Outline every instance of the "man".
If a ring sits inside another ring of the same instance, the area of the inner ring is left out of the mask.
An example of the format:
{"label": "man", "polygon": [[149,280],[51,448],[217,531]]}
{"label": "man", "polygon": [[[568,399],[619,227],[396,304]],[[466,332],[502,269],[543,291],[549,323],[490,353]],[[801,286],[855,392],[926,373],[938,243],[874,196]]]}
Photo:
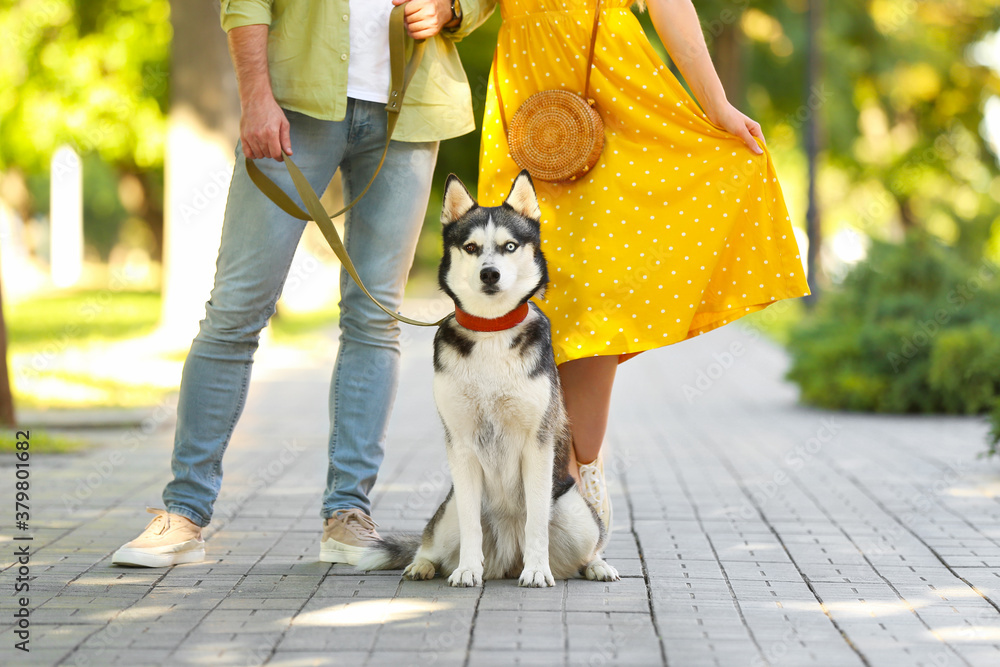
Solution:
{"label": "man", "polygon": [[[239,85],[242,115],[236,165],[228,198],[214,288],[183,369],[172,460],[173,479],[163,491],[164,506],[141,535],[115,552],[113,563],[155,568],[205,559],[201,529],[209,524],[222,479],[221,458],[242,411],[259,334],[273,313],[305,223],[285,214],[251,184],[244,161],[251,157],[269,178],[298,200],[282,161],[282,150],[293,157],[314,189],[322,192],[340,166],[346,202],[362,191],[376,168],[386,141],[386,105],[390,79],[388,59],[388,16],[393,4],[406,4],[407,29],[414,38],[427,40],[422,62],[411,81],[384,166],[365,197],[346,215],[346,245],[360,276],[373,295],[393,310],[399,307],[427,204],[439,141],[474,130],[470,90],[454,44],[486,19],[494,6],[486,0],[377,0],[222,0],[221,15]],[[399,324],[375,306],[342,270],[340,285],[340,345],[331,383],[328,476],[321,514],[324,519],[320,561],[354,563],[367,543],[376,537],[368,497],[383,458],[386,428],[398,380]]]}

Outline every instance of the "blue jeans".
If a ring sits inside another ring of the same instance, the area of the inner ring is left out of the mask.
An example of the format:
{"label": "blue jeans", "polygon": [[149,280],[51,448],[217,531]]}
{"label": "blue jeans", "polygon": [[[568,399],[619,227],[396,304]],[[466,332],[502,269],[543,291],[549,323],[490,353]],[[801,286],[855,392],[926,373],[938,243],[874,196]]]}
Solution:
{"label": "blue jeans", "polygon": [[[183,368],[172,462],[173,479],[162,492],[167,511],[185,516],[201,527],[209,524],[222,481],[222,457],[245,403],[259,333],[273,314],[305,223],[285,214],[256,189],[248,176],[240,146],[229,192],[213,291]],[[369,494],[382,461],[388,421],[398,382],[400,324],[377,308],[342,270],[340,281],[340,344],[331,382],[328,475],[321,515],[329,518],[337,509],[358,508],[370,514]],[[392,142],[382,171],[364,198],[346,215],[345,245],[369,291],[392,310],[400,305],[427,204],[438,148],[437,142],[415,143]],[[385,143],[386,119],[385,105],[350,99],[345,119],[337,123],[287,111],[294,159],[316,192],[322,192],[340,166],[346,202],[362,191],[376,167]],[[264,158],[256,164],[304,209],[283,164]]]}

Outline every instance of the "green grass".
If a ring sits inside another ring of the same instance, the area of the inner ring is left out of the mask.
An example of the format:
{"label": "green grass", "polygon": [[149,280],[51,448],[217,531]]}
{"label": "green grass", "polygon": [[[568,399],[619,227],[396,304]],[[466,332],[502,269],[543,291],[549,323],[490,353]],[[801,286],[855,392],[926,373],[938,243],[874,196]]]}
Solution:
{"label": "green grass", "polygon": [[[64,368],[59,360],[64,353],[72,357],[76,350],[92,349],[95,355],[103,354],[105,346],[152,333],[159,322],[162,300],[159,292],[106,289],[73,290],[35,298],[6,307],[5,316],[10,357],[31,358],[38,354],[44,363],[44,371],[33,373],[31,364],[22,367],[23,374],[15,374],[13,389],[17,407],[42,409],[54,407],[65,408],[126,407],[159,403],[171,389],[150,385],[147,378],[119,377],[103,373],[110,365],[101,366],[91,375],[85,364]],[[116,363],[113,357],[107,363]]]}
{"label": "green grass", "polygon": [[339,309],[334,306],[328,309],[315,312],[301,314],[297,313],[283,313],[279,311],[271,320],[268,326],[275,341],[287,344],[312,335],[327,328],[336,326],[339,316]]}
{"label": "green grass", "polygon": [[88,374],[51,370],[46,372],[46,385],[23,388],[15,384],[14,389],[15,406],[19,409],[32,409],[36,410],[61,409],[133,408],[160,404],[172,393],[177,390],[173,387],[158,386],[127,379],[119,380],[95,377]]}
{"label": "green grass", "polygon": [[[34,409],[59,408],[66,409],[83,408],[88,409],[156,405],[176,389],[168,375],[160,373],[154,377],[129,370],[130,360],[116,357],[113,345],[152,333],[159,322],[162,300],[158,292],[103,289],[71,290],[9,306],[6,313],[9,351],[12,358],[19,357],[24,373],[15,376],[13,387],[16,407]],[[280,313],[273,318],[270,329],[275,340],[284,345],[302,344],[337,322],[338,312],[335,306],[325,311],[306,314]],[[168,351],[155,352],[165,362],[182,362],[187,349],[172,354]],[[32,366],[23,364],[37,355],[47,362],[42,372],[31,372]],[[137,354],[133,347],[128,354]]]}
{"label": "green grass", "polygon": [[120,340],[143,335],[153,331],[160,317],[161,299],[159,292],[117,291],[106,289],[68,292],[64,294],[34,299],[11,306],[5,314],[10,353],[31,352],[55,345],[61,348],[87,343]]}
{"label": "green grass", "polygon": [[[42,430],[33,428],[28,430],[29,454],[61,454],[77,452],[90,446],[90,442],[80,439],[53,434]],[[24,442],[23,431],[10,430],[5,428],[0,428],[0,454],[16,453],[16,445],[19,440]]]}

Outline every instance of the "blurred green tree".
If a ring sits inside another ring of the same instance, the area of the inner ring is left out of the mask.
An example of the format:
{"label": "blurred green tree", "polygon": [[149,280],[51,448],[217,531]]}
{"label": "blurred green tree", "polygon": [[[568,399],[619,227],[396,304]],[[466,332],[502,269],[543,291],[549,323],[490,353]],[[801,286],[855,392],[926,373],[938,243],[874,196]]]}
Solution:
{"label": "blurred green tree", "polygon": [[[984,104],[988,95],[1000,93],[998,73],[969,59],[970,47],[1000,25],[999,0],[872,0],[860,7],[857,3],[837,3],[837,12],[832,11],[827,48],[832,55],[829,79],[832,89],[852,91],[850,95],[833,95],[828,111],[830,160],[855,183],[873,185],[882,192],[903,232],[919,226],[954,246],[971,261],[979,260],[1000,210],[1000,183],[997,179],[997,162],[981,134]],[[867,230],[870,221],[862,218],[861,226]]]}
{"label": "blurred green tree", "polygon": [[[43,212],[48,206],[45,183],[51,156],[59,145],[70,144],[85,158],[93,154],[116,169],[118,177],[130,175],[143,188],[138,215],[148,221],[158,238],[162,228],[162,171],[171,32],[168,0],[21,0],[0,10],[0,141],[0,172],[16,168],[34,183],[35,208]],[[119,218],[88,214],[85,223],[97,238],[109,233],[92,227],[121,222]],[[109,190],[117,199],[117,178]],[[103,197],[91,188],[90,201]]]}
{"label": "blurred green tree", "polygon": [[[828,232],[844,224],[884,237],[887,220],[899,229],[921,226],[975,258],[992,234],[995,254],[1000,251],[1000,232],[991,229],[999,211],[1000,187],[994,160],[980,134],[984,99],[1000,92],[997,74],[967,58],[970,46],[999,24],[1000,0],[874,0],[827,4],[819,39],[827,60],[823,79],[814,90],[805,90],[807,0],[699,0],[696,4],[709,46],[732,101],[764,124],[771,146],[785,151],[790,166],[800,157],[805,118],[816,118],[821,126],[823,200]],[[21,0],[1,9],[0,13],[0,171],[16,167],[30,177],[45,173],[52,150],[63,141],[96,155],[122,173],[134,175],[147,193],[142,214],[159,231],[162,205],[162,169],[170,39],[169,0]],[[481,118],[499,14],[459,46],[472,84],[476,113]],[[442,145],[435,182],[454,171],[475,189],[480,136],[477,132]],[[787,167],[781,174],[791,200],[801,198],[802,175]],[[436,262],[437,239],[433,223],[417,265]],[[645,13],[640,15],[648,37],[667,57]],[[427,221],[436,221],[440,192],[434,192]]]}
{"label": "blurred green tree", "polygon": [[[868,235],[897,238],[905,230],[919,226],[952,245],[974,262],[991,242],[993,257],[1000,257],[1000,228],[992,226],[1000,214],[1000,185],[995,158],[982,135],[983,107],[988,97],[1000,94],[999,74],[972,57],[972,46],[1000,27],[1000,0],[870,0],[844,3],[826,2],[818,38],[825,60],[821,79],[811,90],[806,89],[807,0],[707,0],[696,3],[712,55],[732,101],[764,125],[770,145],[801,151],[807,119],[815,118],[820,126],[821,174],[821,203],[826,212],[825,235],[845,222]],[[784,171],[782,177],[794,185],[798,176]]]}
{"label": "blurred green tree", "polygon": [[16,420],[9,373],[7,347],[7,334],[3,311],[2,294],[2,289],[0,289],[0,426],[11,428],[16,427]]}

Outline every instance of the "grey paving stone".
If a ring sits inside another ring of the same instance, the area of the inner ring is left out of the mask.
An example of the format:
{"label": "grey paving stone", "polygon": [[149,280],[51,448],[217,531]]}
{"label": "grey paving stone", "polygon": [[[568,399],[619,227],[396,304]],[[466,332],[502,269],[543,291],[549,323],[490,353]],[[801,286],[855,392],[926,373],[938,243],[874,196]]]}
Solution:
{"label": "grey paving stone", "polygon": [[526,650],[510,649],[497,650],[473,649],[469,654],[469,663],[470,667],[474,665],[480,667],[508,667],[512,665],[523,665],[527,667],[548,667],[555,665],[562,664],[564,658],[562,646],[552,647],[548,650],[530,649]]}
{"label": "grey paving stone", "polygon": [[862,583],[883,583],[884,579],[881,572],[864,563],[855,565],[844,564],[840,563],[836,564],[829,563],[823,564],[814,563],[810,564],[800,564],[800,569],[805,578],[811,582],[849,583],[855,584]]}
{"label": "grey paving stone", "polygon": [[714,560],[668,559],[646,559],[645,563],[648,572],[651,577],[666,579],[686,579],[690,578],[701,579],[717,579],[722,581],[725,577],[721,564]]}
{"label": "grey paving stone", "polygon": [[587,651],[569,651],[568,664],[573,665],[585,665],[589,667],[593,665],[610,665],[623,667],[627,666],[631,667],[648,666],[663,664],[661,654],[658,648],[637,647],[633,648],[629,647],[617,650],[613,653],[607,653]]}
{"label": "grey paving stone", "polygon": [[735,665],[755,665],[757,659],[763,660],[762,655],[749,637],[744,637],[717,639],[710,641],[704,638],[671,638],[663,640],[668,664],[675,665],[710,665],[714,666]]}
{"label": "grey paving stone", "polygon": [[282,667],[340,667],[344,665],[364,665],[369,653],[362,651],[310,651],[284,650],[279,647],[267,663],[269,666]]}
{"label": "grey paving stone", "polygon": [[755,561],[751,562],[723,561],[722,566],[729,580],[762,580],[770,582],[793,582],[797,583],[803,581],[802,572],[792,562],[769,562]]}
{"label": "grey paving stone", "polygon": [[106,665],[135,665],[139,667],[155,667],[166,663],[170,654],[169,650],[148,649],[150,650],[122,649],[94,650],[85,648],[79,648],[73,654],[65,664],[73,665],[78,667]]}
{"label": "grey paving stone", "polygon": [[[28,654],[18,651],[21,655],[11,659],[11,665],[20,662],[24,664],[47,665],[65,664],[70,665],[80,665],[80,667],[96,667],[99,663],[83,659],[79,662],[73,662],[78,659],[72,652],[63,648],[49,648],[32,644]],[[5,645],[3,656],[7,656],[17,649],[8,649]],[[60,663],[64,659],[69,661]]]}
{"label": "grey paving stone", "polygon": [[238,598],[230,597],[220,601],[218,605],[218,609],[246,609],[295,611],[302,607],[303,602],[301,598]]}
{"label": "grey paving stone", "polygon": [[[451,588],[441,576],[429,582],[404,582],[398,572],[368,572],[317,562],[320,494],[325,482],[326,395],[332,357],[291,370],[267,365],[267,345],[262,346],[248,406],[227,453],[226,476],[214,523],[206,530],[209,561],[162,570],[111,567],[110,553],[145,525],[144,503],[155,504],[168,474],[173,422],[168,419],[72,512],[66,512],[59,488],[73,488],[108,456],[108,448],[38,460],[39,489],[32,575],[32,662],[90,665],[197,664],[240,665],[455,665],[654,665],[695,666],[990,666],[1000,663],[1000,540],[1000,504],[982,489],[995,479],[995,465],[978,459],[986,429],[978,419],[832,414],[796,406],[797,391],[781,379],[787,360],[781,351],[732,326],[620,366],[607,441],[617,529],[604,553],[624,577],[620,582],[567,581],[548,589],[520,589],[515,581],[489,581],[482,589]],[[384,532],[420,531],[449,487],[442,435],[430,392],[430,332],[407,332],[400,401],[390,425],[388,453],[374,492],[374,513]],[[680,389],[713,361],[713,354],[739,339],[750,350],[701,398],[689,402]],[[304,450],[261,488],[258,482],[278,443],[294,431]],[[822,420],[832,420],[840,434],[793,467],[788,458],[816,436]],[[0,642],[9,647],[13,627],[0,618]],[[107,442],[119,442],[122,434],[104,433]]]}
{"label": "grey paving stone", "polygon": [[620,577],[639,578],[644,576],[642,559],[638,558],[622,558],[618,557],[612,558],[605,555],[605,560],[617,570]]}
{"label": "grey paving stone", "polygon": [[487,581],[477,608],[481,611],[561,611],[564,607],[564,599],[566,592],[567,582],[556,582],[556,587],[549,589],[541,589],[521,588],[513,581],[505,582]]}

